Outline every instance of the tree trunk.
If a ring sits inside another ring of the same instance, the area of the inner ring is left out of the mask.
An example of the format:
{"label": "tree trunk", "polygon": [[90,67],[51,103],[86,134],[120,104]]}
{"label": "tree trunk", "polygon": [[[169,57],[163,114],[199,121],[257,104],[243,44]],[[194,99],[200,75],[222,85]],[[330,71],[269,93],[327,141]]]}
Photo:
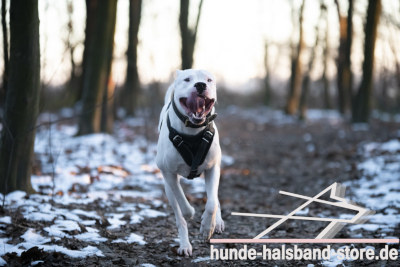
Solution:
{"label": "tree trunk", "polygon": [[325,11],[325,15],[326,27],[325,35],[323,51],[323,72],[322,76],[323,88],[323,96],[324,108],[326,109],[330,109],[332,108],[330,92],[330,82],[327,74],[328,70],[328,63],[330,56],[329,49],[330,51],[329,38],[329,18]]}
{"label": "tree trunk", "polygon": [[316,56],[316,50],[318,47],[320,38],[319,37],[319,28],[321,24],[323,18],[326,12],[326,6],[322,4],[321,3],[321,8],[319,20],[316,26],[315,27],[315,42],[310,57],[307,71],[305,73],[303,81],[299,107],[299,119],[303,121],[306,117],[307,105],[307,99],[309,94],[310,88],[311,76],[310,76],[313,70]]}
{"label": "tree trunk", "polygon": [[346,107],[348,111],[350,111],[352,107],[353,87],[352,82],[353,84],[353,75],[351,69],[351,54],[353,35],[353,10],[354,0],[349,0],[349,4],[347,16],[347,40],[345,48],[345,56],[343,70],[343,77],[344,81],[343,85],[343,89],[346,94],[347,98]]}
{"label": "tree trunk", "polygon": [[271,71],[269,61],[269,46],[268,42],[265,42],[264,51],[265,55],[264,56],[264,64],[266,75],[265,73],[264,84],[264,104],[268,106],[270,105],[271,101],[271,95],[272,91],[271,84]]}
{"label": "tree trunk", "polygon": [[289,87],[289,93],[285,110],[287,114],[294,115],[298,109],[300,95],[302,83],[302,71],[301,56],[304,49],[303,30],[303,13],[306,0],[303,0],[299,13],[299,39],[297,47],[294,52],[292,48],[291,76]]}
{"label": "tree trunk", "polygon": [[201,9],[204,0],[200,0],[196,22],[194,29],[190,29],[188,23],[189,19],[189,10],[190,0],[180,0],[180,9],[179,22],[181,34],[181,54],[182,66],[181,64],[182,69],[190,69],[193,64],[193,57],[197,34],[199,22],[200,21]]}
{"label": "tree trunk", "polygon": [[129,31],[128,38],[127,61],[127,70],[123,96],[122,103],[128,115],[134,115],[135,110],[138,105],[138,99],[140,92],[140,83],[137,64],[137,57],[138,35],[139,28],[141,16],[141,10],[142,0],[130,0],[129,13]]}
{"label": "tree trunk", "polygon": [[39,110],[40,74],[39,24],[38,11],[38,0],[25,1],[23,0],[13,0],[10,4],[10,70],[3,123],[3,128],[0,145],[0,162],[1,192],[5,193],[17,190],[21,190],[29,192],[33,192],[31,185],[31,163],[33,156],[33,152],[35,133],[35,125]]}
{"label": "tree trunk", "polygon": [[82,70],[80,77],[78,79],[78,85],[75,89],[74,96],[76,102],[82,100],[84,87],[84,77],[86,77],[86,71],[88,68],[87,63],[88,65],[88,57],[90,53],[92,39],[95,34],[95,22],[97,6],[99,0],[86,0],[86,20],[85,33],[84,48],[81,66]]}
{"label": "tree trunk", "polygon": [[95,1],[90,1],[90,5],[94,5],[93,31],[89,40],[85,41],[88,45],[87,50],[87,56],[84,68],[82,104],[82,109],[79,121],[79,135],[89,134],[101,131],[101,111],[103,95],[107,90],[107,86],[109,77],[111,60],[112,56],[117,4],[117,0],[110,0],[106,2]]}
{"label": "tree trunk", "polygon": [[374,1],[369,1],[367,12],[367,18],[365,26],[364,58],[363,65],[363,72],[361,84],[355,97],[353,105],[352,114],[352,118],[353,122],[368,122],[370,113],[372,96],[373,77],[374,61],[374,56],[375,44],[377,33],[377,29],[382,6],[380,0]]}
{"label": "tree trunk", "polygon": [[8,47],[9,49],[8,40],[8,34],[6,22],[6,0],[2,0],[1,16],[1,20],[3,37],[3,56],[4,68],[2,86],[0,94],[0,101],[1,101],[0,105],[2,108],[4,104],[3,101],[5,97],[7,88],[9,72],[9,62]]}
{"label": "tree trunk", "polygon": [[79,65],[77,65],[74,59],[74,54],[76,46],[71,40],[74,31],[73,24],[73,16],[74,8],[72,0],[68,0],[67,3],[68,17],[68,21],[67,25],[68,33],[65,42],[66,47],[68,50],[70,58],[70,65],[71,67],[70,76],[67,87],[68,93],[67,95],[68,99],[64,100],[69,104],[74,105],[78,99],[79,94],[80,90],[80,82],[81,75],[78,74]]}
{"label": "tree trunk", "polygon": [[349,5],[347,17],[341,15],[339,1],[335,0],[337,8],[340,30],[339,28],[340,36],[339,49],[338,53],[337,72],[338,99],[338,106],[340,113],[344,114],[349,111],[351,106],[352,86],[351,60],[352,30],[352,22],[353,4],[353,0],[349,0]]}

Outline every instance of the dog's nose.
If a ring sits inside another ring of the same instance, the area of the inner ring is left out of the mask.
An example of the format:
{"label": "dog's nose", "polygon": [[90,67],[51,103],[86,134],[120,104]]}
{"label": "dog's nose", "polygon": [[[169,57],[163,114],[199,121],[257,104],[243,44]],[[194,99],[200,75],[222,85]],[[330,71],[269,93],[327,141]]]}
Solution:
{"label": "dog's nose", "polygon": [[202,94],[206,89],[206,83],[202,82],[197,82],[194,86],[199,94]]}

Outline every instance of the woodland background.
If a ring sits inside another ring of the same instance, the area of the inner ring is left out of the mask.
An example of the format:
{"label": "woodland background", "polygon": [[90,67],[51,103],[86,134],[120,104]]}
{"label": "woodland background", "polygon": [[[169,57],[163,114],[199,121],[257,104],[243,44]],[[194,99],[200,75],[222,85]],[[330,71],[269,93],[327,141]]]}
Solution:
{"label": "woodland background", "polygon": [[[223,177],[229,177],[221,194],[229,188],[241,191],[221,199],[228,208],[244,201],[243,192],[253,191],[255,196],[247,199],[257,202],[257,197],[287,185],[293,192],[305,181],[311,182],[318,175],[325,179],[304,191],[315,193],[336,179],[343,181],[363,179],[366,168],[357,167],[367,152],[394,156],[381,166],[383,171],[393,162],[397,163],[400,115],[400,1],[360,0],[238,1],[181,0],[177,1],[135,0],[81,1],[1,0],[2,47],[0,106],[1,129],[0,152],[0,191],[3,195],[2,213],[14,223],[4,226],[5,243],[17,245],[22,240],[23,228],[40,229],[45,218],[31,221],[14,194],[25,191],[24,199],[33,196],[51,196],[40,201],[52,203],[48,214],[55,216],[46,225],[58,218],[57,208],[102,210],[101,200],[86,207],[62,202],[66,193],[79,198],[92,192],[89,185],[101,185],[104,174],[110,179],[106,192],[122,190],[143,190],[139,184],[117,185],[112,181],[121,178],[137,179],[136,170],[152,175],[150,188],[158,192],[157,170],[154,166],[154,143],[157,138],[156,126],[165,90],[172,81],[176,69],[200,68],[209,70],[217,75],[219,119],[224,156]],[[41,244],[42,251],[33,251],[25,260],[19,247],[1,253],[7,262],[31,262],[35,257],[47,264],[58,255],[45,253],[45,245]],[[100,213],[96,218],[101,235],[115,241],[120,233],[108,233],[107,222],[129,219]],[[143,202],[139,209],[145,210],[144,205],[161,212],[166,205],[147,203],[145,196],[129,198],[129,203]],[[117,258],[126,263],[127,247],[118,247]],[[55,242],[71,249],[85,247],[81,243],[72,245],[63,239]],[[147,258],[158,245],[149,244],[141,259]],[[81,226],[60,237],[69,239],[73,231],[86,232]],[[387,227],[389,235],[396,235],[399,226]],[[192,197],[200,208],[203,199],[192,192]],[[388,198],[391,189],[376,194],[371,195]],[[388,149],[381,149],[377,142],[391,142]],[[62,28],[51,27],[58,15]],[[253,175],[254,179],[245,185],[241,180]],[[51,41],[53,35],[60,36],[57,46]],[[88,261],[99,263],[96,252]],[[108,255],[103,248],[108,264],[115,255]],[[391,214],[398,220],[398,205]],[[136,226],[126,226],[125,231],[137,230]],[[141,228],[150,231],[151,225],[143,224]],[[167,245],[160,247],[162,254],[169,249]],[[79,263],[67,257],[64,263]],[[381,183],[379,174],[370,176]],[[154,199],[165,201],[161,193]],[[110,248],[116,249],[111,241],[106,241]],[[256,23],[247,24],[254,15]],[[162,224],[155,215],[153,223]],[[153,29],[151,21],[160,21]],[[314,166],[315,175],[306,166]],[[300,172],[299,181],[291,181]],[[63,168],[69,170],[68,175],[63,174]],[[267,185],[261,191],[259,183]],[[258,202],[256,210],[264,205]],[[114,202],[109,208],[117,209]],[[136,258],[135,264],[144,263]],[[400,178],[393,173],[394,181]],[[167,262],[176,264],[176,259]]]}

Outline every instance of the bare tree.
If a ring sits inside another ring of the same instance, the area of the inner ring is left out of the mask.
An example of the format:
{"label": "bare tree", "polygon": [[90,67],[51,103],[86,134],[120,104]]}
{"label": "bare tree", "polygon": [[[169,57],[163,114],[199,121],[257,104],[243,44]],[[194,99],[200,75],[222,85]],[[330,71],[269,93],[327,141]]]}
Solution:
{"label": "bare tree", "polygon": [[26,0],[13,0],[10,4],[10,68],[8,86],[5,104],[5,113],[2,121],[3,129],[0,144],[0,162],[1,192],[5,193],[16,190],[21,190],[29,192],[33,191],[30,180],[31,176],[31,165],[33,154],[36,120],[39,110],[40,74],[39,24],[38,11],[38,0],[24,1]]}
{"label": "bare tree", "polygon": [[321,4],[319,21],[318,21],[316,26],[315,27],[315,42],[311,52],[310,58],[308,63],[308,67],[304,74],[302,85],[301,92],[299,107],[299,118],[302,120],[306,118],[307,104],[307,99],[309,94],[310,88],[311,78],[311,74],[313,70],[315,65],[316,53],[319,43],[320,38],[319,35],[321,22],[326,12],[326,6],[323,4]]}
{"label": "bare tree", "polygon": [[381,0],[374,1],[369,1],[367,12],[367,17],[365,27],[364,55],[362,80],[359,88],[354,100],[352,112],[352,118],[353,122],[368,122],[370,113],[372,98],[373,75],[374,65],[374,54],[378,23],[382,8],[381,4]]}
{"label": "bare tree", "polygon": [[[2,89],[0,95],[1,102],[3,101],[3,98],[6,94],[7,86],[8,82],[9,68],[9,60],[8,47],[9,49],[8,40],[8,34],[6,20],[6,0],[2,0],[1,16],[1,20],[3,37],[3,54],[4,68],[2,85]],[[4,103],[0,103],[0,106],[3,106],[3,104]]]}
{"label": "bare tree", "polygon": [[93,35],[95,34],[95,28],[96,8],[99,0],[85,0],[86,6],[86,20],[85,31],[84,48],[82,60],[81,65],[81,74],[78,81],[78,85],[76,89],[75,96],[76,101],[82,100],[84,84],[84,77],[87,77],[86,70],[90,68],[87,65],[91,47],[91,43],[93,39]]}
{"label": "bare tree", "polygon": [[137,108],[139,93],[140,95],[140,83],[138,71],[137,58],[138,34],[141,16],[141,10],[142,0],[130,0],[129,11],[129,29],[128,38],[127,61],[127,69],[123,95],[122,104],[126,111],[130,115],[134,115],[135,109]]}
{"label": "bare tree", "polygon": [[[291,114],[291,115],[295,114],[298,108],[301,89],[302,81],[302,67],[301,56],[304,49],[303,24],[303,13],[306,0],[303,0],[299,13],[299,38],[297,46],[292,43],[291,67],[291,74],[289,88],[289,92],[285,110],[287,114]],[[293,22],[293,27],[295,24]]]}
{"label": "bare tree", "polygon": [[66,4],[67,4],[67,9],[68,21],[66,26],[67,30],[67,33],[64,40],[66,51],[69,55],[70,63],[70,67],[71,67],[69,80],[67,84],[67,88],[66,95],[67,99],[65,101],[69,104],[73,105],[80,99],[81,95],[82,64],[76,63],[74,56],[76,48],[79,43],[72,41],[72,37],[74,33],[73,17],[74,9],[74,5],[72,0],[68,0]]}
{"label": "bare tree", "polygon": [[190,69],[193,64],[193,57],[196,40],[201,13],[202,3],[203,5],[203,0],[200,0],[199,4],[197,17],[195,26],[192,30],[189,26],[189,10],[190,0],[180,0],[180,10],[179,21],[181,36],[181,52],[182,66],[181,64],[182,69]]}
{"label": "bare tree", "polygon": [[[82,112],[79,121],[79,135],[82,135],[101,131],[101,111],[104,94],[108,94],[109,75],[111,70],[111,66],[116,17],[117,4],[117,0],[109,0],[105,2],[97,0],[88,1],[88,17],[91,13],[92,25],[87,25],[87,29],[90,33],[86,37],[85,43],[87,52],[84,64],[83,79]],[[107,100],[112,96],[107,95]]]}
{"label": "bare tree", "polygon": [[264,45],[264,66],[265,70],[264,85],[264,104],[268,106],[271,102],[272,87],[271,84],[271,70],[269,60],[270,62],[269,55],[269,43],[267,40]]}
{"label": "bare tree", "polygon": [[353,0],[349,0],[349,5],[347,15],[347,17],[341,14],[340,5],[338,0],[335,0],[339,21],[339,27],[340,36],[339,49],[337,63],[337,75],[338,97],[338,103],[339,111],[344,115],[351,107],[352,85],[351,58],[352,34],[353,29],[352,24],[353,4]]}
{"label": "bare tree", "polygon": [[325,32],[325,36],[323,44],[323,68],[322,79],[321,77],[323,84],[323,96],[324,108],[328,109],[332,108],[330,92],[330,81],[327,74],[328,70],[328,62],[330,58],[330,54],[329,35],[330,30],[329,29],[329,17],[326,12],[324,12],[325,20],[325,24],[326,28]]}

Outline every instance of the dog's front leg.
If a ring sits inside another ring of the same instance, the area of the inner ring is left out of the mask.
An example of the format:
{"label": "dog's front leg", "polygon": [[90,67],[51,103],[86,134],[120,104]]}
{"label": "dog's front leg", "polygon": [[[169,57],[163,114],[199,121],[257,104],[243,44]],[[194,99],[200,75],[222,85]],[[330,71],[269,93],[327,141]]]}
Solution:
{"label": "dog's front leg", "polygon": [[224,223],[221,216],[220,206],[218,198],[218,191],[220,175],[220,165],[215,165],[210,169],[205,171],[205,180],[207,196],[207,201],[204,212],[202,218],[200,232],[203,236],[203,239],[208,240],[210,239],[214,231],[221,232],[224,230]]}
{"label": "dog's front leg", "polygon": [[[192,256],[192,247],[190,243],[189,238],[188,232],[187,223],[181,211],[181,207],[178,203],[177,198],[178,195],[172,190],[171,185],[175,187],[179,186],[179,188],[175,188],[175,192],[183,192],[180,186],[177,176],[170,174],[167,177],[164,173],[164,181],[165,191],[170,204],[174,212],[176,220],[176,224],[178,229],[178,234],[180,242],[180,246],[178,250],[178,254],[188,256]],[[193,210],[190,216],[194,216],[194,210],[188,202],[187,205]],[[178,183],[171,182],[174,178]],[[187,201],[185,197],[186,203]]]}
{"label": "dog's front leg", "polygon": [[164,173],[163,171],[164,181],[164,182],[168,184],[179,205],[181,211],[183,216],[187,219],[192,219],[194,215],[195,211],[194,209],[189,203],[186,197],[180,184],[178,176],[176,174],[168,173]]}

